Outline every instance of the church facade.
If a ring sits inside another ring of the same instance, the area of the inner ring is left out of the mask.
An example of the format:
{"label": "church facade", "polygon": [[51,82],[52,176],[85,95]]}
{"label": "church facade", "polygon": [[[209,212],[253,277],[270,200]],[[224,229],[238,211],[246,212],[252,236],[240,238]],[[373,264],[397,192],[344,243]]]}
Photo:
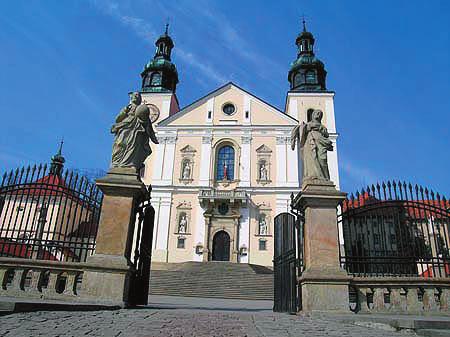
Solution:
{"label": "church facade", "polygon": [[153,236],[152,261],[173,263],[189,261],[227,261],[272,266],[274,239],[274,219],[276,215],[290,210],[290,195],[298,193],[301,187],[301,164],[298,150],[292,150],[290,144],[291,132],[297,124],[308,121],[314,108],[324,112],[323,123],[327,128],[335,149],[328,154],[331,179],[339,189],[338,163],[336,142],[337,137],[334,114],[334,92],[326,89],[326,72],[323,64],[314,54],[314,37],[303,25],[303,30],[296,39],[298,49],[297,56],[288,73],[290,89],[287,93],[284,111],[280,110],[248,91],[233,83],[227,83],[181,109],[176,96],[178,73],[171,57],[174,44],[167,31],[156,41],[156,52],[154,58],[143,68],[141,96],[150,109],[152,122],[159,141],[159,145],[152,145],[153,153],[147,160],[141,174],[144,183],[152,186],[152,204],[155,209],[155,223]]}

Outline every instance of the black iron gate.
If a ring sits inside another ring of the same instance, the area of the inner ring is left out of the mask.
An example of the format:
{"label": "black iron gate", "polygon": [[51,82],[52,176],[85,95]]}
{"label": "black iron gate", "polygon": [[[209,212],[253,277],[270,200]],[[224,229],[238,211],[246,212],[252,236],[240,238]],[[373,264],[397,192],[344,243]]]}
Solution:
{"label": "black iron gate", "polygon": [[295,216],[289,213],[281,213],[275,217],[274,224],[275,228],[274,264],[274,304],[273,311],[278,312],[283,312],[296,313],[298,308],[297,285],[297,268],[296,243]]}
{"label": "black iron gate", "polygon": [[25,167],[4,174],[0,184],[0,257],[8,257],[73,262],[85,262],[89,256],[94,253],[103,195],[97,186],[89,179],[79,175],[75,171],[64,170],[62,163],[57,161],[60,157],[54,156],[51,165],[37,165]]}
{"label": "black iron gate", "polygon": [[342,267],[346,269],[349,274],[362,277],[373,276],[408,276],[429,278],[434,277],[450,277],[450,242],[449,238],[450,222],[450,202],[444,197],[420,186],[395,181],[370,186],[344,200],[341,213],[339,217],[340,241],[344,243],[340,258]]}
{"label": "black iron gate", "polygon": [[145,199],[136,206],[136,223],[134,239],[134,256],[133,260],[134,270],[134,274],[132,278],[132,283],[130,299],[130,304],[137,305],[145,305],[148,303],[149,285],[150,278],[151,256],[154,219],[155,212],[150,203],[150,194],[148,194]]}

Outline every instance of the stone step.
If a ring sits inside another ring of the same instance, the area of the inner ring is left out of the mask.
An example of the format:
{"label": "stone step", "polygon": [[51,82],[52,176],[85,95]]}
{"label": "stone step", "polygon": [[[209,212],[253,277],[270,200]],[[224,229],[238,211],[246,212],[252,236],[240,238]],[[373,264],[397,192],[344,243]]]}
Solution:
{"label": "stone step", "polygon": [[429,329],[428,329],[420,329],[416,330],[417,335],[421,336],[430,337],[450,337],[450,330]]}
{"label": "stone step", "polygon": [[218,262],[187,262],[176,264],[160,264],[152,266],[150,284],[150,294],[156,295],[184,296],[189,297],[205,297],[238,299],[273,300],[273,273],[271,269],[263,266]]}

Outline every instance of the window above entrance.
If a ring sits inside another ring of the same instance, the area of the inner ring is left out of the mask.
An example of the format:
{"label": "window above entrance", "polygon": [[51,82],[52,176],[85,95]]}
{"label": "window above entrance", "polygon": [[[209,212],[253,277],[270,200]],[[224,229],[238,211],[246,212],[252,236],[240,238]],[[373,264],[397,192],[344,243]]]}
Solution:
{"label": "window above entrance", "polygon": [[235,155],[235,151],[233,147],[229,145],[223,145],[218,151],[216,169],[216,179],[220,181],[223,180],[234,180],[234,169]]}

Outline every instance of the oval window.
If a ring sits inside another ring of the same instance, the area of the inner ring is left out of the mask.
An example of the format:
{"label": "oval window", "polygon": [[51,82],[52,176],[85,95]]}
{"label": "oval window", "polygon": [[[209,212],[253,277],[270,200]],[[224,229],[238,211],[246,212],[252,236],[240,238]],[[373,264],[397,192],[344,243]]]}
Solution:
{"label": "oval window", "polygon": [[234,105],[230,103],[226,103],[223,107],[223,109],[222,107],[224,113],[228,115],[232,115],[235,111],[235,107]]}

